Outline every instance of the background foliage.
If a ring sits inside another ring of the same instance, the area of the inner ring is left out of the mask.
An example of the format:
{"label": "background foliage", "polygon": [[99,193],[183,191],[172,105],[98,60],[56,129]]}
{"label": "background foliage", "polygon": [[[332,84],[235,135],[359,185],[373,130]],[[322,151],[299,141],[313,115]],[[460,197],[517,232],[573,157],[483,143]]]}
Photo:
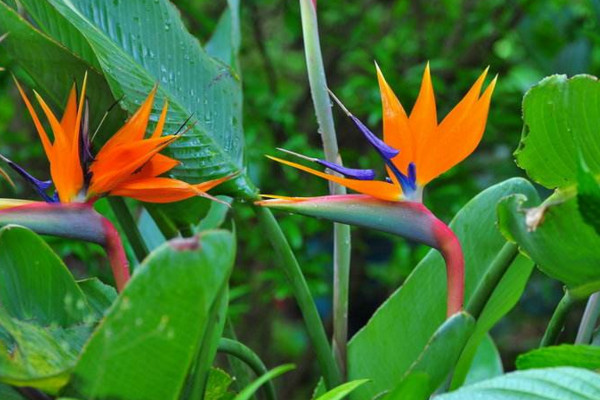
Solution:
{"label": "background foliage", "polygon": [[[524,91],[548,74],[600,73],[599,1],[536,0],[511,2],[510,8],[503,1],[385,1],[364,0],[345,3],[343,7],[332,1],[320,1],[319,12],[322,46],[330,86],[355,114],[376,131],[381,131],[381,111],[373,63],[376,59],[407,110],[412,107],[426,60],[430,60],[440,115],[444,115],[460,98],[483,68],[490,64],[491,72],[500,74],[483,142],[472,157],[427,187],[425,203],[446,222],[477,192],[509,177],[524,173],[511,162],[522,131],[521,102]],[[243,77],[245,142],[248,173],[263,193],[316,195],[325,193],[327,184],[266,161],[263,154],[273,154],[275,146],[320,157],[320,144],[306,77],[298,2],[265,0],[242,2],[240,71]],[[257,222],[249,207],[236,207],[235,216],[239,245],[230,298],[239,337],[251,347],[262,349],[261,355],[270,366],[293,360],[299,368],[288,375],[281,398],[306,398],[316,371],[298,313],[282,275],[272,267],[272,250],[256,228]],[[362,326],[380,303],[398,286],[428,250],[379,233],[354,229],[350,325],[352,333]],[[562,294],[560,285],[535,273],[517,309],[491,333],[503,354],[505,369],[513,369],[515,354],[536,346],[549,314]],[[308,277],[322,314],[327,319],[330,311],[331,253],[331,224],[296,216],[285,216],[280,221]],[[46,161],[8,73],[0,74],[0,152],[29,166],[35,175],[45,177]],[[176,3],[189,30],[204,43],[209,40],[225,2],[182,0]],[[50,240],[70,268],[83,274],[106,274],[100,250],[87,244]],[[373,152],[366,152],[353,125],[338,110],[334,111],[342,155],[347,165],[363,167],[379,165]],[[1,182],[0,196],[13,197],[13,189]],[[10,67],[5,60],[0,47],[0,65]],[[17,190],[25,197],[32,197],[20,185]],[[268,341],[273,345],[266,349],[262,344]],[[266,321],[258,326],[250,321]]]}

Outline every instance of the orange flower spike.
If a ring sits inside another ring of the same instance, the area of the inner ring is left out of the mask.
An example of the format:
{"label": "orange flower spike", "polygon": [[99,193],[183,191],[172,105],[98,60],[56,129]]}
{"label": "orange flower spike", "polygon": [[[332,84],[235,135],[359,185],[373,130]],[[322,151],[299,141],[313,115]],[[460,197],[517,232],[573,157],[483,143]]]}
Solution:
{"label": "orange flower spike", "polygon": [[409,120],[409,125],[412,133],[415,139],[415,148],[412,154],[414,162],[418,165],[420,161],[424,145],[431,138],[435,136],[436,130],[438,124],[435,98],[433,86],[430,73],[429,63],[427,63],[422,79],[420,91],[410,115]]}
{"label": "orange flower spike", "polygon": [[63,116],[61,119],[60,123],[65,133],[73,133],[76,125],[77,113],[77,93],[76,86],[77,85],[73,84],[68,99]]}
{"label": "orange flower spike", "polygon": [[53,153],[53,148],[52,143],[49,138],[43,126],[38,117],[36,112],[24,91],[19,83],[15,77],[13,77],[14,81],[23,100],[28,110],[33,121],[43,146],[45,152],[49,162],[52,163]]}
{"label": "orange flower spike", "polygon": [[107,152],[122,144],[132,143],[134,141],[143,139],[146,131],[154,100],[158,87],[159,86],[155,86],[137,111],[133,115],[106,143],[101,150],[101,151]]}
{"label": "orange flower spike", "polygon": [[496,78],[489,84],[483,96],[488,96],[488,101],[485,107],[485,116],[479,130],[474,127],[471,120],[474,110],[480,99],[480,93],[489,68],[486,68],[463,98],[448,114],[430,135],[424,138],[418,153],[417,162],[417,178],[419,185],[424,186],[432,180],[457,164],[473,152],[481,139],[487,118],[487,110],[489,106],[489,100],[495,86]]}

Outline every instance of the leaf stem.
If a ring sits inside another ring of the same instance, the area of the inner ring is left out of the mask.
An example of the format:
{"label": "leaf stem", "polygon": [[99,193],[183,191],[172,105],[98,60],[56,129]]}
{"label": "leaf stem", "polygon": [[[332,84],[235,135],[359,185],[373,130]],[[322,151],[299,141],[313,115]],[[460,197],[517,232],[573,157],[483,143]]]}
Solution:
{"label": "leaf stem", "polygon": [[146,204],[146,209],[154,221],[164,237],[168,240],[172,239],[179,236],[179,232],[177,228],[173,222],[164,214],[162,210],[150,204]]}
{"label": "leaf stem", "polygon": [[567,316],[572,307],[576,302],[567,290],[557,306],[546,329],[546,330],[540,344],[540,348],[556,344],[559,335],[563,329]]}
{"label": "leaf stem", "polygon": [[[268,371],[265,365],[255,352],[243,344],[235,340],[224,338],[220,338],[218,345],[218,352],[224,353],[233,356],[242,361],[259,377],[267,373]],[[276,399],[275,389],[272,381],[267,381],[265,385],[265,394],[267,399],[272,400]]]}
{"label": "leaf stem", "polygon": [[[342,161],[339,153],[336,134],[334,125],[323,60],[320,45],[316,7],[316,2],[311,0],[300,0],[301,19],[308,76],[313,102],[321,136],[325,159],[330,162],[342,165]],[[333,268],[334,272],[333,289],[333,348],[338,365],[343,374],[345,374],[347,345],[349,280],[351,245],[350,226],[334,223],[334,253]],[[331,194],[346,194],[346,188],[330,181],[329,188]]]}
{"label": "leaf stem", "polygon": [[118,232],[109,220],[105,218],[101,218],[101,223],[103,227],[105,236],[105,241],[104,245],[111,267],[115,281],[116,287],[118,292],[121,292],[130,278],[129,265],[120,237]]}
{"label": "leaf stem", "polygon": [[600,313],[600,292],[596,292],[591,295],[588,300],[577,334],[575,341],[575,344],[589,344],[591,341],[594,329]]}
{"label": "leaf stem", "polygon": [[330,389],[340,384],[342,380],[338,367],[333,357],[326,334],[325,330],[305,279],[298,263],[279,225],[269,209],[262,207],[255,207],[259,219],[279,259],[279,263],[285,274],[291,287],[303,317],[311,341],[315,349],[316,354],[326,386]]}
{"label": "leaf stem", "polygon": [[518,254],[518,249],[515,244],[507,242],[496,256],[471,297],[466,308],[467,312],[477,319],[483,310],[492,293]]}
{"label": "leaf stem", "polygon": [[109,197],[108,200],[110,206],[126,236],[133,250],[138,261],[139,262],[143,261],[149,253],[146,243],[140,233],[136,223],[128,207],[123,198],[119,197]]}

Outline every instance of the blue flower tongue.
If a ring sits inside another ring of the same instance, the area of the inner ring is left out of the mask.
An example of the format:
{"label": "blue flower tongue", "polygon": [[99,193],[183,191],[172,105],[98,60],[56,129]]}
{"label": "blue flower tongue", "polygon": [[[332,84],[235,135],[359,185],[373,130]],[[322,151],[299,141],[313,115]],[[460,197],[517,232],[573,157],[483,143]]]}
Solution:
{"label": "blue flower tongue", "polygon": [[289,154],[317,163],[343,175],[346,177],[352,178],[360,180],[373,180],[375,177],[375,171],[371,169],[359,169],[349,168],[324,160],[305,156],[282,148],[277,149]]}
{"label": "blue flower tongue", "polygon": [[414,163],[409,164],[408,176],[402,173],[395,165],[392,160],[400,151],[388,145],[369,130],[359,119],[349,112],[349,111],[333,93],[329,90],[330,95],[342,109],[353,121],[369,142],[383,158],[385,163],[398,179],[404,193],[408,195],[415,191],[416,187],[415,181],[416,179],[416,172]]}
{"label": "blue flower tongue", "polygon": [[49,196],[46,192],[52,184],[52,180],[45,181],[41,181],[34,177],[30,174],[23,168],[9,159],[2,155],[0,155],[0,159],[4,161],[31,185],[34,189],[42,198],[45,202],[52,203],[59,201],[54,198]]}

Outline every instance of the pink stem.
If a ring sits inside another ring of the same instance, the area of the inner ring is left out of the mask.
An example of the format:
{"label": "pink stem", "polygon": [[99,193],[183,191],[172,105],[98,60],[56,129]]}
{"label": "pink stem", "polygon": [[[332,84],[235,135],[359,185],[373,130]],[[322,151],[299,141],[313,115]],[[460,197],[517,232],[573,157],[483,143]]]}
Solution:
{"label": "pink stem", "polygon": [[106,241],[105,244],[105,248],[108,256],[118,292],[121,292],[130,278],[129,265],[120,237],[117,231],[109,220],[102,218],[102,225],[104,229]]}
{"label": "pink stem", "polygon": [[464,257],[460,243],[457,237],[451,229],[441,221],[436,219],[433,225],[434,234],[439,244],[438,249],[445,260],[447,273],[447,318],[463,309],[464,298]]}

